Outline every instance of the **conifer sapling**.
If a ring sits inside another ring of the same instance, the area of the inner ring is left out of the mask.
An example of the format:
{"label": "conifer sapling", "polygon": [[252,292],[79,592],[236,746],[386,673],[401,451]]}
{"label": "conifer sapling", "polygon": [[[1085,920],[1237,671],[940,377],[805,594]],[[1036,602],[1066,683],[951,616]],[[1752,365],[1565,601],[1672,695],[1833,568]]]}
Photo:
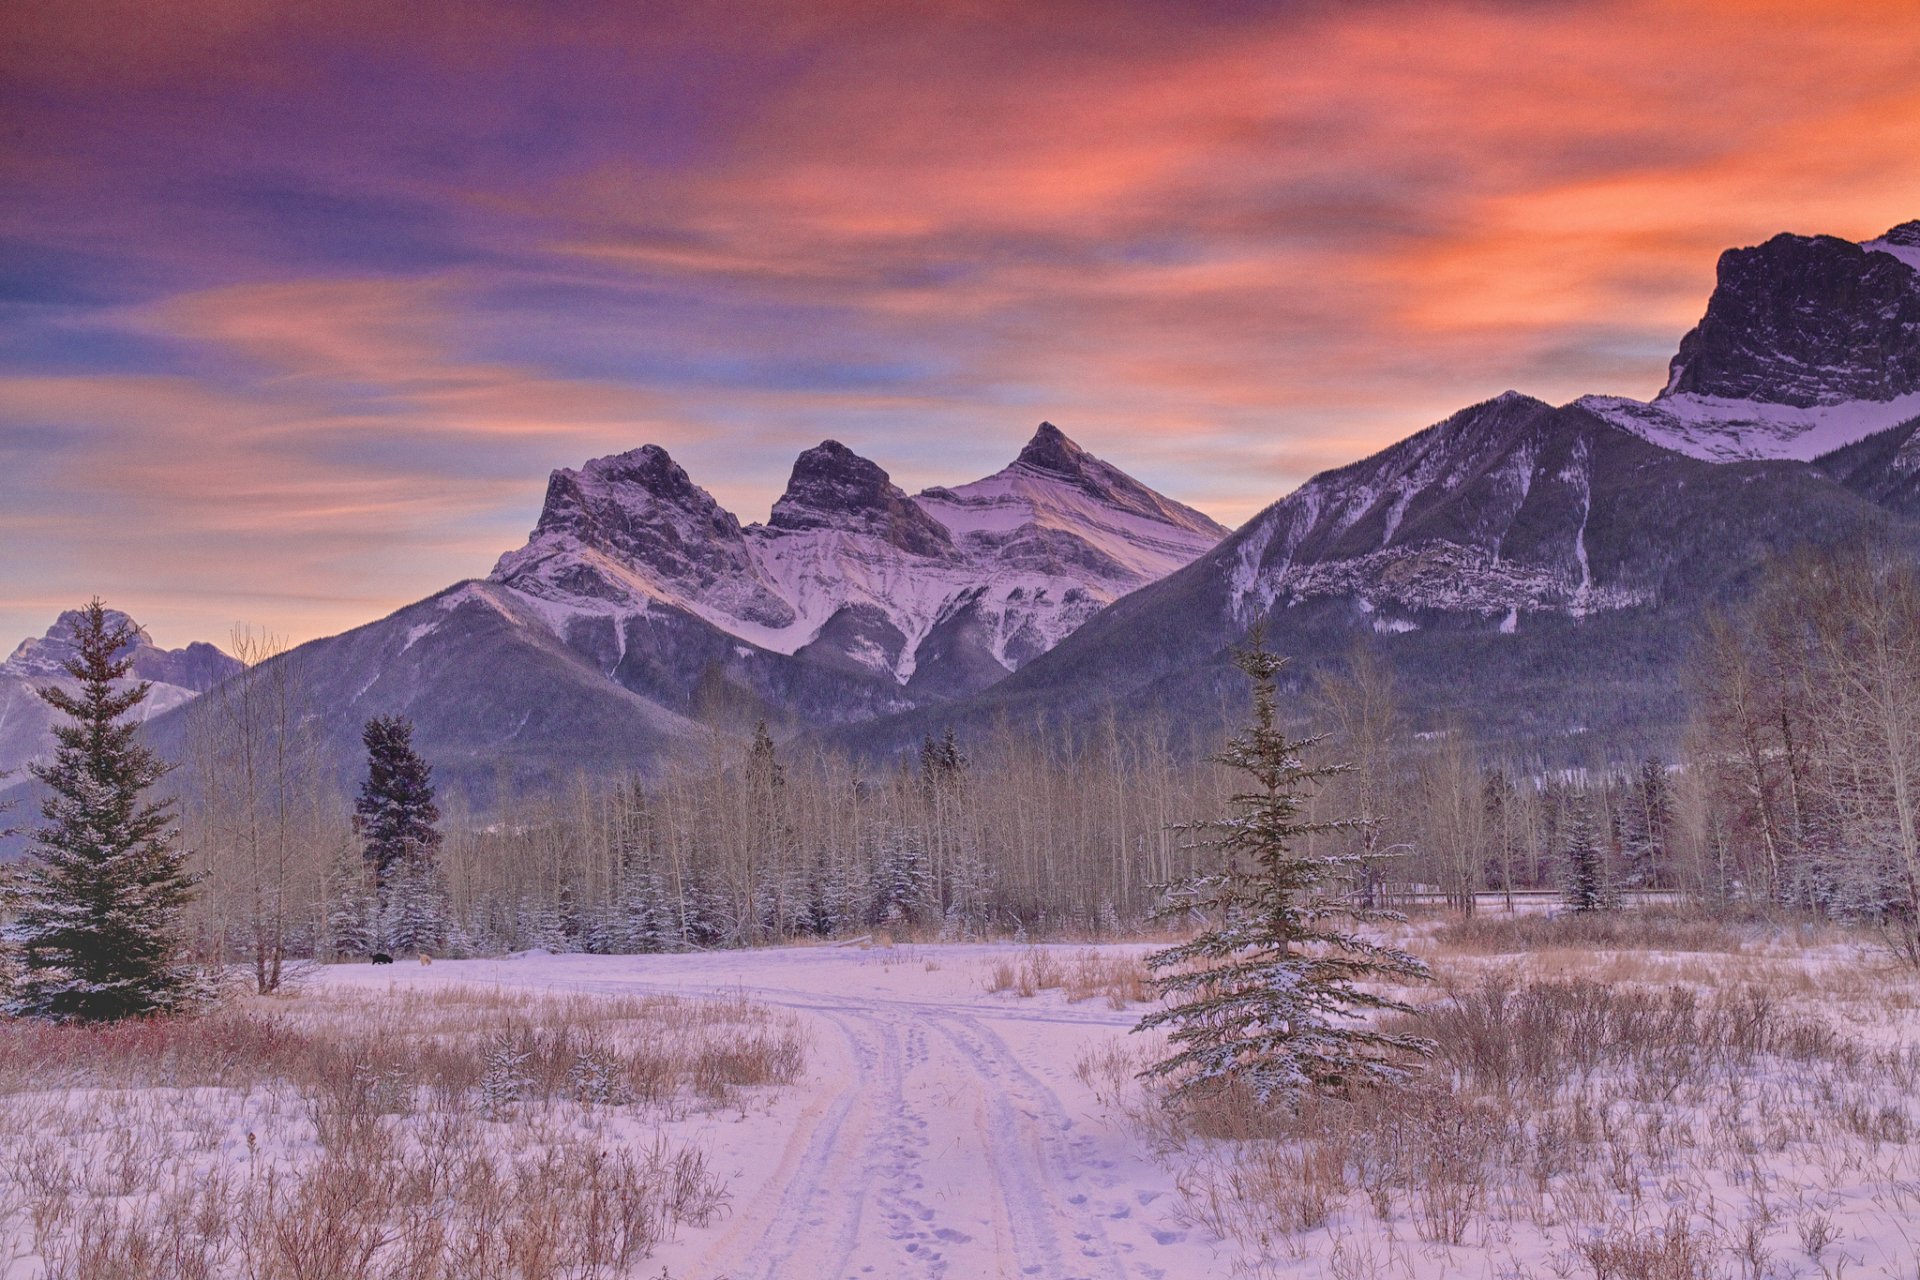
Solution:
{"label": "conifer sapling", "polygon": [[1305,815],[1309,789],[1340,768],[1308,765],[1303,756],[1315,740],[1291,740],[1276,722],[1277,676],[1286,659],[1267,651],[1257,630],[1235,662],[1254,684],[1254,721],[1215,759],[1249,776],[1250,787],[1232,798],[1230,816],[1195,824],[1199,848],[1217,851],[1219,863],[1171,891],[1172,913],[1200,912],[1208,923],[1196,937],[1146,958],[1166,1006],[1144,1017],[1135,1030],[1168,1027],[1173,1053],[1141,1074],[1171,1081],[1170,1100],[1192,1098],[1221,1088],[1247,1087],[1260,1102],[1293,1104],[1306,1090],[1394,1081],[1407,1077],[1434,1046],[1422,1038],[1368,1026],[1367,1015],[1408,1009],[1401,1001],[1359,984],[1417,982],[1430,976],[1423,962],[1403,951],[1372,941],[1339,926],[1400,919],[1399,914],[1363,906],[1351,889],[1366,855],[1310,851],[1303,843],[1313,833],[1351,829],[1354,820],[1312,821]]}

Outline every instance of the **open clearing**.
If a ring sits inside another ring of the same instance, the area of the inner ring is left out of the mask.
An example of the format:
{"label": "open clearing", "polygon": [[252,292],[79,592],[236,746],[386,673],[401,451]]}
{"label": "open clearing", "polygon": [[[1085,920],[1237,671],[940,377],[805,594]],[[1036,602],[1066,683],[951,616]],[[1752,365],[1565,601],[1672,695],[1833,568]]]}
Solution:
{"label": "open clearing", "polygon": [[[1652,1004],[1614,1010],[1624,1035],[1653,1037],[1619,1053],[1541,1065],[1527,1102],[1500,1103],[1469,1082],[1349,1128],[1305,1125],[1291,1138],[1220,1141],[1163,1127],[1126,1077],[1152,1046],[1126,1034],[1141,1012],[1099,979],[1145,952],[1143,947],[956,945],[776,949],[649,957],[552,956],[324,971],[322,983],[380,991],[460,983],[592,994],[741,995],[799,1017],[808,1039],[808,1068],[795,1087],[691,1119],[675,1135],[702,1146],[733,1199],[717,1224],[684,1229],[647,1264],[681,1280],[841,1277],[1213,1277],[1236,1272],[1349,1280],[1460,1276],[1505,1280],[1767,1280],[1920,1277],[1920,1114],[1896,1075],[1920,1061],[1920,985],[1854,942],[1765,940],[1662,951],[1540,948],[1521,955],[1438,948],[1421,936],[1443,980],[1417,998],[1443,1000],[1503,975],[1517,984],[1598,982],[1610,995],[1641,995]],[[1693,1025],[1752,1045],[1700,1053],[1644,1027],[1699,995]],[[1562,1013],[1583,1017],[1581,988],[1560,986]]]}
{"label": "open clearing", "polygon": [[291,997],[237,996],[208,1018],[91,1031],[11,1023],[0,1032],[0,1275],[19,1280],[842,1280],[938,1277],[1376,1280],[1918,1280],[1920,1265],[1920,978],[1849,937],[1626,913],[1578,924],[1512,916],[1410,930],[1440,980],[1413,996],[1442,1052],[1420,1083],[1279,1113],[1231,1103],[1178,1120],[1143,1093],[1133,1074],[1158,1045],[1128,1032],[1144,1008],[1140,944],[821,946],[642,956],[549,955],[317,969]]}
{"label": "open clearing", "polygon": [[[318,982],[381,989],[468,983],[600,994],[738,994],[797,1014],[808,1029],[809,1068],[802,1082],[761,1109],[708,1114],[682,1133],[706,1149],[714,1172],[730,1184],[731,1211],[712,1228],[684,1231],[648,1264],[678,1278],[918,1277],[1194,1277],[1219,1274],[1224,1264],[1221,1241],[1178,1221],[1173,1178],[1122,1125],[1106,1123],[1090,1089],[1074,1076],[1079,1056],[1133,1025],[1139,1013],[1112,1009],[1104,998],[1069,1004],[1057,989],[1029,999],[986,990],[994,960],[1021,959],[1025,947],[945,945],[878,948],[799,948],[640,957],[540,956],[376,968],[340,965],[323,970]],[[1063,963],[1087,948],[1058,947]]]}

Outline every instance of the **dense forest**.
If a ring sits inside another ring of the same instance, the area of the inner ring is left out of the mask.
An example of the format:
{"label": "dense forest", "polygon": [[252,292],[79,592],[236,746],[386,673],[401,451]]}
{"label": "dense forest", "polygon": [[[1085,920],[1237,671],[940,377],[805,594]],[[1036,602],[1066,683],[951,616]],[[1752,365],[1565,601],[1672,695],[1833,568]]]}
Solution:
{"label": "dense forest", "polygon": [[[1092,734],[1008,724],[961,744],[948,733],[881,769],[822,746],[720,737],[661,777],[576,785],[475,814],[448,800],[430,839],[370,862],[366,809],[328,783],[295,718],[298,672],[283,662],[222,686],[200,702],[191,752],[176,773],[186,844],[204,878],[196,930],[203,949],[250,962],[269,988],[287,959],[392,949],[457,954],[528,948],[622,952],[728,946],[873,933],[949,938],[1111,936],[1145,928],[1168,883],[1191,872],[1195,855],[1181,825],[1222,811],[1233,783],[1193,728],[1116,711]],[[1920,884],[1920,580],[1907,560],[1857,549],[1776,563],[1745,607],[1713,617],[1697,643],[1685,744],[1673,759],[1618,758],[1596,740],[1585,768],[1550,768],[1485,752],[1459,724],[1414,728],[1403,711],[1382,637],[1358,642],[1340,669],[1295,681],[1282,713],[1318,764],[1341,766],[1312,797],[1316,813],[1362,820],[1336,835],[1365,857],[1352,892],[1372,900],[1439,899],[1464,912],[1509,906],[1515,894],[1548,892],[1582,906],[1653,893],[1771,912],[1809,913],[1871,923],[1914,957]],[[256,663],[272,645],[243,635],[239,655]]]}

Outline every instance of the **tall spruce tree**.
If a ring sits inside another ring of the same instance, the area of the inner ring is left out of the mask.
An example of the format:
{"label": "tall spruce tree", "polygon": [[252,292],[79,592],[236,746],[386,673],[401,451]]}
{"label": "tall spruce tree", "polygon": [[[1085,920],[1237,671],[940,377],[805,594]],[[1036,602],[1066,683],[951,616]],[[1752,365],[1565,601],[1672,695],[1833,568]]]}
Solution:
{"label": "tall spruce tree", "polygon": [[1577,913],[1595,912],[1608,904],[1608,898],[1603,857],[1587,801],[1582,797],[1571,800],[1565,826],[1565,878],[1563,901],[1568,909]]}
{"label": "tall spruce tree", "polygon": [[1340,769],[1308,765],[1303,756],[1317,739],[1292,740],[1276,722],[1277,675],[1287,660],[1267,650],[1257,630],[1235,661],[1254,685],[1254,721],[1215,759],[1250,776],[1252,786],[1231,798],[1232,815],[1189,827],[1203,836],[1196,847],[1219,851],[1219,865],[1172,890],[1172,911],[1202,913],[1208,924],[1195,938],[1147,957],[1159,991],[1172,1002],[1142,1019],[1135,1030],[1168,1027],[1174,1052],[1141,1074],[1171,1080],[1170,1099],[1192,1098],[1221,1088],[1246,1087],[1263,1103],[1293,1103],[1307,1090],[1403,1079],[1433,1050],[1429,1041],[1367,1025],[1368,1013],[1408,1009],[1403,1003],[1358,984],[1426,980],[1426,964],[1405,952],[1372,941],[1337,926],[1398,919],[1397,913],[1365,907],[1353,888],[1364,854],[1315,852],[1303,843],[1308,834],[1352,829],[1355,820],[1311,821],[1304,816],[1308,790]]}
{"label": "tall spruce tree", "polygon": [[444,891],[435,854],[442,838],[430,767],[412,747],[412,722],[397,715],[369,720],[362,734],[368,754],[368,774],[355,805],[356,823],[363,842],[363,855],[372,872],[383,943],[411,952],[438,947],[444,931]]}
{"label": "tall spruce tree", "polygon": [[370,719],[363,731],[363,741],[368,753],[368,774],[355,805],[355,816],[363,844],[363,855],[373,871],[376,886],[384,890],[395,868],[416,850],[437,848],[441,838],[437,826],[439,816],[429,765],[415,752],[412,742],[413,724],[402,716]]}
{"label": "tall spruce tree", "polygon": [[49,793],[40,806],[44,822],[32,831],[31,857],[18,875],[15,919],[8,929],[21,967],[4,1006],[13,1014],[62,1021],[97,1021],[179,1012],[204,992],[182,959],[180,917],[192,894],[193,879],[175,842],[171,802],[148,797],[168,767],[135,740],[140,724],[128,714],[148,696],[148,683],[123,683],[132,668],[132,656],[121,654],[138,633],[131,624],[113,625],[97,597],[83,611],[75,657],[63,664],[79,689],[41,688],[38,695],[68,720],[53,729],[57,745],[53,760],[30,768]]}

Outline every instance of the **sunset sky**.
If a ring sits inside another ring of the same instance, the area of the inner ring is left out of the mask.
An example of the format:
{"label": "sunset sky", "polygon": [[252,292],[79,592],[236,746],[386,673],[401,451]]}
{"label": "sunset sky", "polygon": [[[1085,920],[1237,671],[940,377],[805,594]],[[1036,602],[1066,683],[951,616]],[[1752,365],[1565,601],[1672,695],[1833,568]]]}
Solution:
{"label": "sunset sky", "polygon": [[622,4],[9,0],[0,35],[0,652],[96,592],[145,621],[163,644],[222,639],[241,620],[297,640],[346,628],[488,568],[531,527],[550,468],[657,441],[744,520],[764,519],[797,450],[832,436],[882,464],[907,489],[973,479],[1005,464],[1043,417],[1154,486],[1234,525],[1302,481],[1511,386],[1558,402],[1588,391],[1650,396],[1710,289],[1717,252],[1788,230],[1867,238],[1920,213],[1920,4],[1616,3],[896,3]]}

